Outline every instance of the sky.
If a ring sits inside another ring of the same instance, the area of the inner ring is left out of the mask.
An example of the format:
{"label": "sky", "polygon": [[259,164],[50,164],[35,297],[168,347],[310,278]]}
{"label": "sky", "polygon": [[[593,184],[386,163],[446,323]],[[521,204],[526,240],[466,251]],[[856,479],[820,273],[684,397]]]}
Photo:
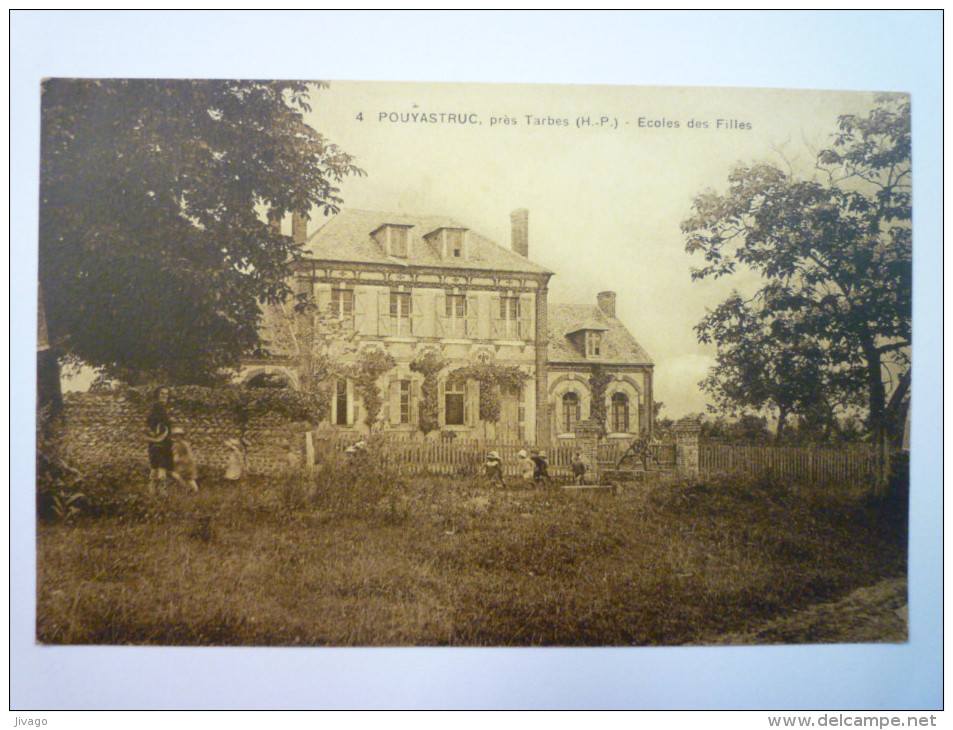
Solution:
{"label": "sky", "polygon": [[[506,247],[510,245],[510,211],[528,208],[530,258],[554,271],[549,298],[555,302],[595,302],[597,291],[617,291],[617,314],[655,362],[655,399],[665,403],[662,415],[673,418],[706,410],[707,398],[696,386],[714,363],[714,347],[697,344],[693,326],[735,288],[749,292],[758,282],[748,273],[717,281],[692,282],[690,271],[702,263],[685,252],[679,223],[690,215],[693,197],[707,189],[724,190],[729,170],[738,162],[771,161],[806,176],[812,175],[816,151],[827,145],[840,114],[867,112],[874,93],[855,92],[563,85],[382,83],[331,81],[329,88],[313,91],[307,122],[354,157],[367,176],[349,178],[340,186],[345,207],[450,216]],[[323,223],[323,214],[315,209],[309,233]]]}

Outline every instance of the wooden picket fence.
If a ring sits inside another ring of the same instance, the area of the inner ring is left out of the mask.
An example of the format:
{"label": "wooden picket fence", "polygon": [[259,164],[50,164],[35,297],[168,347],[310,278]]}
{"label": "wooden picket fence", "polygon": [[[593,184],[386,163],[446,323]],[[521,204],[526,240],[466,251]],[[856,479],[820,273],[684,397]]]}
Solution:
{"label": "wooden picket fence", "polygon": [[724,444],[702,441],[699,445],[699,468],[702,473],[745,473],[758,476],[771,475],[800,483],[861,488],[870,488],[877,483],[878,461],[875,449],[866,445],[854,445],[843,447],[799,446],[765,446]]}
{"label": "wooden picket fence", "polygon": [[[368,452],[371,457],[407,476],[439,475],[444,476],[462,476],[479,474],[486,456],[491,451],[496,451],[502,460],[504,476],[518,476],[517,455],[522,448],[529,452],[533,447],[518,442],[444,441],[388,439],[368,442]],[[575,443],[557,445],[546,450],[550,474],[555,478],[569,478],[571,474],[570,462],[573,454],[579,450]],[[314,439],[316,461],[320,462],[332,454],[340,454],[360,438],[356,436]],[[601,465],[615,465],[630,443],[626,440],[600,443],[598,457]],[[649,468],[673,469],[675,465],[675,444],[662,444],[659,456],[660,463]]]}

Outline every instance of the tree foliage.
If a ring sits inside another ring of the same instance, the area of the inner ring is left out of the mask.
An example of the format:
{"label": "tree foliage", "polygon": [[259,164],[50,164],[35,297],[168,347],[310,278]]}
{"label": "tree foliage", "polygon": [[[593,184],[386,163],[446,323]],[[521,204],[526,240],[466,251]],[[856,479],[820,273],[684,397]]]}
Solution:
{"label": "tree foliage", "polygon": [[606,394],[608,386],[611,381],[611,375],[600,365],[594,365],[591,370],[589,378],[589,384],[591,396],[591,419],[597,423],[604,435],[606,431],[608,417],[606,399]]}
{"label": "tree foliage", "polygon": [[[819,177],[801,180],[771,164],[740,165],[729,174],[727,193],[706,192],[694,198],[693,215],[682,223],[687,251],[703,256],[705,264],[692,270],[693,279],[720,278],[745,268],[761,275],[762,287],[746,302],[736,298],[711,311],[698,328],[699,338],[719,346],[719,368],[706,383],[725,403],[747,408],[764,401],[767,381],[776,386],[791,378],[792,393],[771,396],[787,400],[796,410],[844,388],[863,400],[870,429],[881,442],[886,434],[897,438],[901,431],[910,381],[911,291],[910,102],[907,96],[882,95],[868,116],[841,115],[830,147],[818,154]],[[826,392],[810,393],[812,371]],[[747,368],[742,361],[750,357],[756,365]]]}
{"label": "tree foliage", "polygon": [[355,363],[349,363],[345,372],[347,376],[353,379],[356,394],[362,401],[365,413],[365,424],[372,430],[383,407],[383,395],[377,381],[382,375],[395,367],[396,362],[391,355],[376,347],[372,347],[361,350]]}
{"label": "tree foliage", "polygon": [[795,414],[834,414],[838,407],[858,404],[855,395],[858,382],[854,371],[841,365],[828,343],[815,336],[810,326],[797,317],[780,317],[768,309],[754,307],[734,292],[728,299],[709,312],[695,328],[700,343],[717,343],[716,365],[700,385],[714,399],[710,410],[736,416],[751,412],[774,411],[777,415],[776,440],[780,442],[788,418]]}
{"label": "tree foliage", "polygon": [[43,83],[40,222],[40,277],[51,344],[63,355],[76,357],[117,377],[133,381],[158,377],[181,382],[197,382],[228,365],[256,346],[260,302],[277,302],[293,295],[286,281],[290,265],[302,254],[297,244],[267,223],[291,212],[307,215],[315,207],[331,214],[342,203],[337,185],[348,174],[362,174],[349,156],[304,123],[311,87],[303,83],[278,81],[86,80],[52,79]]}
{"label": "tree foliage", "polygon": [[451,371],[449,378],[457,382],[475,380],[479,385],[479,419],[487,423],[498,423],[501,413],[501,399],[503,391],[518,392],[529,376],[516,366],[507,366],[488,360],[481,360]]}

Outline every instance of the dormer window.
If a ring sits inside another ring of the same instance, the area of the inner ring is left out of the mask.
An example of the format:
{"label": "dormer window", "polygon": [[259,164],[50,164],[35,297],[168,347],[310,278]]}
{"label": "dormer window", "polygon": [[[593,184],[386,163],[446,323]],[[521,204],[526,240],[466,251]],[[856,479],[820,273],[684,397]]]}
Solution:
{"label": "dormer window", "polygon": [[443,260],[466,259],[466,229],[462,228],[441,227],[427,234],[425,238],[436,250]]}
{"label": "dormer window", "polygon": [[397,258],[408,258],[410,254],[410,229],[413,227],[409,225],[389,224],[384,224],[370,234],[376,242],[380,244],[388,255]]}
{"label": "dormer window", "polygon": [[568,339],[582,356],[588,359],[601,359],[605,357],[606,338],[607,326],[596,320],[591,318],[587,320],[580,320],[574,323],[565,333]]}

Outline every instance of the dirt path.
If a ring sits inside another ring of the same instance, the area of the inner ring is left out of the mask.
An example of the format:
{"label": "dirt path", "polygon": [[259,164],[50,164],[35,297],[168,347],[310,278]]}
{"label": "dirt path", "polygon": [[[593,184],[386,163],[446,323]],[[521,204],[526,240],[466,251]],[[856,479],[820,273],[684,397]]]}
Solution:
{"label": "dirt path", "polygon": [[770,621],[752,631],[722,635],[699,643],[707,645],[753,645],[757,644],[906,642],[908,637],[907,582],[905,578],[883,580],[877,584],[859,589],[839,601],[815,605],[781,618]]}

